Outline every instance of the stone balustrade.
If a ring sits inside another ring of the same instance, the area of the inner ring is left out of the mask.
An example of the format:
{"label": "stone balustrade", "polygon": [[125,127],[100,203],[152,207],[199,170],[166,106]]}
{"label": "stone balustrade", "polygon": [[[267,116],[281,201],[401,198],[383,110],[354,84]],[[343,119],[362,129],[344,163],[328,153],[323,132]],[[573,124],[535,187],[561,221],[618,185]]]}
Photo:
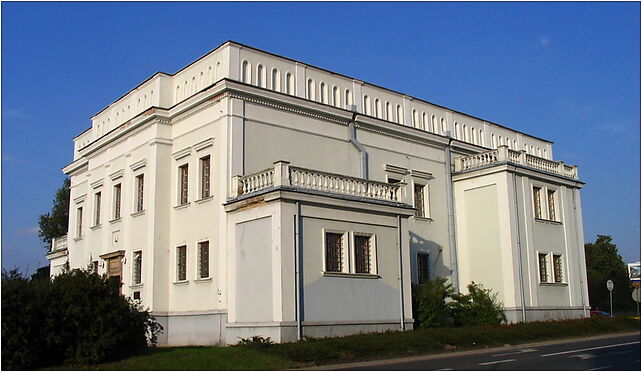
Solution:
{"label": "stone balustrade", "polygon": [[67,235],[63,235],[65,236],[57,237],[52,239],[51,248],[51,252],[57,251],[60,250],[68,248]]}
{"label": "stone balustrade", "polygon": [[463,172],[499,163],[507,162],[522,165],[526,167],[578,180],[579,179],[578,168],[574,165],[567,165],[562,161],[554,161],[535,156],[528,154],[524,151],[515,151],[508,148],[508,146],[501,146],[495,150],[464,157],[456,158],[454,163],[455,167],[455,172]]}
{"label": "stone balustrade", "polygon": [[267,169],[247,176],[235,176],[232,180],[232,198],[253,193],[272,187],[285,187],[318,191],[327,193],[399,203],[404,202],[403,184],[392,184],[331,173],[291,166],[285,161],[274,162],[274,168]]}

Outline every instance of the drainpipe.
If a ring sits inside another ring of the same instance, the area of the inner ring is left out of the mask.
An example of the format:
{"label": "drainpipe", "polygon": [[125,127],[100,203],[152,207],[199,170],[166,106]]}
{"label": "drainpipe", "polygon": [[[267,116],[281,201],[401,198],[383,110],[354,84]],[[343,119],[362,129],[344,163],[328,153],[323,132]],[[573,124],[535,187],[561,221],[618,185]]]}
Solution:
{"label": "drainpipe", "polygon": [[405,328],[404,299],[404,295],[403,290],[404,285],[403,278],[403,272],[402,249],[402,243],[401,216],[397,214],[397,233],[398,231],[397,241],[399,249],[399,284],[400,306],[400,311],[401,315],[400,316],[401,330],[403,331],[407,330]]}
{"label": "drainpipe", "polygon": [[447,209],[448,207],[448,224],[450,249],[451,271],[452,272],[451,279],[453,286],[458,293],[460,292],[459,287],[457,256],[455,228],[454,209],[454,199],[452,185],[452,178],[451,149],[452,139],[450,131],[446,131],[445,134],[448,138],[448,143],[445,149],[446,173]]}
{"label": "drainpipe", "polygon": [[296,291],[295,295],[296,301],[296,311],[297,333],[297,340],[301,340],[303,336],[302,321],[301,317],[303,307],[301,302],[302,298],[301,293],[300,263],[302,242],[301,209],[300,201],[296,201],[295,206],[296,206],[295,217],[295,285]]}
{"label": "drainpipe", "polygon": [[353,111],[353,115],[348,124],[350,135],[349,142],[359,151],[361,160],[361,178],[365,179],[369,179],[368,170],[368,155],[366,150],[364,146],[357,140],[356,135],[355,119],[358,114],[356,111],[356,105],[352,105],[348,107]]}
{"label": "drainpipe", "polygon": [[521,294],[521,301],[522,321],[526,323],[525,300],[523,270],[521,241],[520,222],[519,224],[520,217],[518,203],[517,195],[516,178],[516,174],[512,175],[513,180],[514,198],[516,219],[517,233],[517,243],[518,255],[519,269],[518,271],[519,275],[519,279]]}

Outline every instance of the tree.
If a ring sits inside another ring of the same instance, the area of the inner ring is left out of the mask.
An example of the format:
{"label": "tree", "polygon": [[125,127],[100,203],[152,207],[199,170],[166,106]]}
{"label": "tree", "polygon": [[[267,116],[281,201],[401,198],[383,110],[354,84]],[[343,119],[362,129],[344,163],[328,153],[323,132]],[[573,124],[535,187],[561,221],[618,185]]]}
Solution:
{"label": "tree", "polygon": [[70,182],[69,178],[66,178],[63,183],[62,187],[57,190],[55,196],[51,212],[44,214],[39,217],[39,236],[47,249],[48,249],[53,238],[62,236],[67,234],[68,229],[70,194]]}
{"label": "tree", "polygon": [[594,308],[598,307],[601,310],[609,311],[610,306],[609,301],[609,292],[606,286],[606,282],[610,279],[614,282],[613,297],[613,311],[626,311],[634,309],[635,304],[631,298],[632,286],[628,274],[627,267],[618,252],[616,245],[612,243],[612,237],[607,235],[598,235],[595,243],[585,243],[585,251],[590,305]]}

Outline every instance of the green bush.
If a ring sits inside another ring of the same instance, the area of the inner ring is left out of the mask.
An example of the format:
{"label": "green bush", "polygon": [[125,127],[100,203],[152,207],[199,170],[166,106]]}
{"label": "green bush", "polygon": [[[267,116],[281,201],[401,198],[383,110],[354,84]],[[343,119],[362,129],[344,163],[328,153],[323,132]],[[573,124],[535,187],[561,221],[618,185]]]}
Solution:
{"label": "green bush", "polygon": [[456,326],[491,325],[498,325],[506,322],[506,318],[503,309],[503,304],[497,300],[497,294],[492,293],[490,289],[484,289],[482,285],[473,282],[467,286],[468,294],[456,294],[452,296],[453,300],[450,305]]}
{"label": "green bush", "polygon": [[423,284],[413,286],[413,315],[416,321],[417,328],[425,328],[445,326],[450,325],[452,317],[451,310],[446,300],[454,295],[454,291],[451,284],[444,278],[436,278],[435,280],[427,282]]}
{"label": "green bush", "polygon": [[57,276],[52,280],[28,280],[14,270],[2,273],[2,369],[27,369],[66,364],[84,364],[97,363],[124,357],[156,344],[157,336],[161,329],[148,312],[141,309],[132,301],[118,293],[118,282],[81,270],[74,270]]}

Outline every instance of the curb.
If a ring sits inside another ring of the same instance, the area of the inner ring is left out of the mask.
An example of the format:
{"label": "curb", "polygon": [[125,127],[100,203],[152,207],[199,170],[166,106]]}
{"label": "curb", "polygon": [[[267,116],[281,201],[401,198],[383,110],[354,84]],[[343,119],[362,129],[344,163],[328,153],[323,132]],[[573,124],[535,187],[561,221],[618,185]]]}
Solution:
{"label": "curb", "polygon": [[490,352],[511,350],[516,348],[531,347],[559,344],[578,341],[605,339],[624,336],[640,335],[640,331],[627,332],[613,333],[604,335],[586,336],[551,340],[528,343],[523,343],[511,345],[489,348],[483,348],[471,350],[457,351],[451,352],[447,351],[437,352],[433,354],[427,354],[416,356],[357,362],[351,363],[332,364],[309,367],[293,369],[291,370],[330,370],[357,367],[365,367],[383,365],[398,362],[409,362],[429,360],[442,358],[480,354]]}

